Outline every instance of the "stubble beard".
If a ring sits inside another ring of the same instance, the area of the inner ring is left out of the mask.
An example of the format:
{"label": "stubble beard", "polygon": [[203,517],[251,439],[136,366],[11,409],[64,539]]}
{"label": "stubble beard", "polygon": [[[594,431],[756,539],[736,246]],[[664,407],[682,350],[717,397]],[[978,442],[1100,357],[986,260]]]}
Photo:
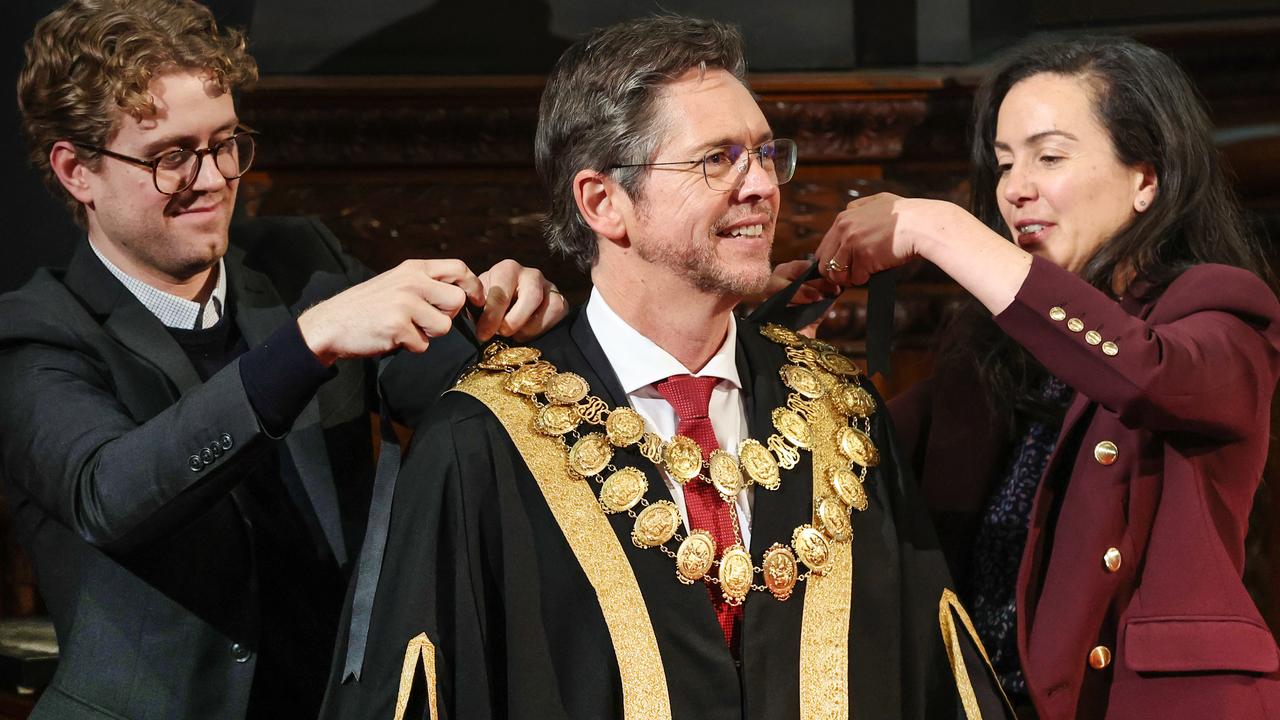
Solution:
{"label": "stubble beard", "polygon": [[730,267],[717,254],[718,238],[712,238],[696,244],[692,247],[681,248],[671,243],[643,244],[637,248],[639,258],[651,264],[668,268],[686,280],[697,290],[706,293],[742,297],[760,294],[765,290],[771,273],[770,254],[766,253],[759,263],[737,268]]}

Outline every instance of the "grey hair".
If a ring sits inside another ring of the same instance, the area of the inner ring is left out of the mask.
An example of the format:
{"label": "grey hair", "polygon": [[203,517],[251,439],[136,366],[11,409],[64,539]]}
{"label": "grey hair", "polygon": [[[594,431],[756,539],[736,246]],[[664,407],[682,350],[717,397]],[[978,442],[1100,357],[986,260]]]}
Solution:
{"label": "grey hair", "polygon": [[[550,198],[550,211],[544,223],[546,241],[551,251],[573,260],[582,271],[589,271],[598,257],[597,237],[578,211],[572,185],[573,177],[584,168],[608,173],[610,166],[651,162],[664,132],[660,110],[663,86],[691,69],[723,68],[745,84],[746,66],[743,38],[736,27],[719,22],[673,15],[653,15],[625,21],[592,33],[566,50],[550,73],[541,99],[535,145],[535,165]],[[617,181],[632,198],[639,199],[647,167],[613,169]]]}

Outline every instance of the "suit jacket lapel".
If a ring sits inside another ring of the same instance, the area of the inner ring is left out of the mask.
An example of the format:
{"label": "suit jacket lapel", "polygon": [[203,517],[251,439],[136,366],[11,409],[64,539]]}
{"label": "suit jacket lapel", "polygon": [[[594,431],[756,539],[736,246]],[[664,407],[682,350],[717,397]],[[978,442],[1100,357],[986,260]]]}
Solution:
{"label": "suit jacket lapel", "polygon": [[[312,518],[318,522],[322,537],[316,539],[328,544],[339,564],[345,566],[348,559],[341,521],[338,496],[325,442],[317,393],[306,406],[285,439],[289,457],[281,457],[281,472],[287,476],[294,475],[313,511]],[[267,276],[245,264],[245,251],[234,243],[228,250],[225,260],[228,276],[227,280],[235,302],[236,322],[248,345],[252,347],[264,341],[284,323],[292,321],[293,317]],[[295,498],[295,502],[301,502],[304,498]]]}
{"label": "suit jacket lapel", "polygon": [[112,275],[93,252],[87,241],[78,246],[68,267],[65,283],[97,316],[105,316],[104,329],[137,356],[140,360],[157,368],[172,384],[179,395],[200,383],[199,376],[181,348],[158,319]]}

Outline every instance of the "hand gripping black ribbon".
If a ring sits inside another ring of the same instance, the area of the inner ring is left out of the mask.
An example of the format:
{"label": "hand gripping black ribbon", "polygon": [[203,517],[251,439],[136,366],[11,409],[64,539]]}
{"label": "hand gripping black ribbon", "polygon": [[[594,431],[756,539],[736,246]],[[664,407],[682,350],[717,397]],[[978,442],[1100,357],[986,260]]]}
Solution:
{"label": "hand gripping black ribbon", "polygon": [[[898,271],[894,269],[872,274],[868,284],[866,350],[868,375],[882,374],[887,378],[890,372],[890,347]],[[772,323],[798,330],[812,323],[828,310],[836,298],[832,297],[808,304],[788,307],[788,303],[803,283],[819,277],[818,265],[815,261],[808,270],[785,288],[764,301],[746,319],[759,323]]]}

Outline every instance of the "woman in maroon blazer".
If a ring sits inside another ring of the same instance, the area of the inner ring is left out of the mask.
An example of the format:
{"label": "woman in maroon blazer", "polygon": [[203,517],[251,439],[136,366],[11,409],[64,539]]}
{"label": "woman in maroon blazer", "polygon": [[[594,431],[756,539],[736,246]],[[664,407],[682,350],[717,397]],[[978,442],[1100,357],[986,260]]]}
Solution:
{"label": "woman in maroon blazer", "polygon": [[856,200],[842,213],[817,252],[829,279],[847,285],[920,256],[934,263],[974,295],[973,308],[956,323],[936,374],[890,404],[905,447],[909,449],[962,591],[1007,690],[1025,714],[1051,718],[1280,718],[1280,654],[1241,580],[1247,519],[1267,452],[1271,400],[1280,370],[1280,310],[1261,251],[1223,178],[1199,98],[1177,64],[1150,48],[1119,38],[1093,38],[1022,47],[984,83],[976,100],[971,214],[950,203],[881,195]]}

